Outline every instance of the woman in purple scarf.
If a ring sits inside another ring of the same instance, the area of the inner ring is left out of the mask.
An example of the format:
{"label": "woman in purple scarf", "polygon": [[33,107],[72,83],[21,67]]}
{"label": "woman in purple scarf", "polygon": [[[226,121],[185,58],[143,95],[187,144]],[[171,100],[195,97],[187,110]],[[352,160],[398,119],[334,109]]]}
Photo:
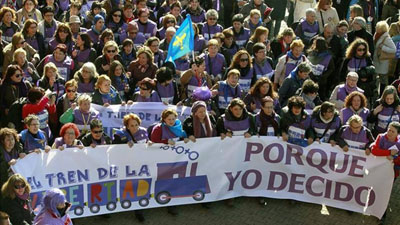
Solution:
{"label": "woman in purple scarf", "polygon": [[55,225],[71,225],[73,224],[68,212],[71,206],[70,202],[67,202],[64,194],[59,188],[54,188],[47,191],[42,201],[41,205],[42,207],[35,219],[34,222],[35,225],[46,225],[50,224]]}
{"label": "woman in purple scarf", "polygon": [[161,117],[161,122],[153,127],[150,140],[155,143],[161,143],[173,145],[176,143],[174,142],[184,139],[185,143],[186,142],[188,141],[186,132],[183,130],[181,121],[177,118],[178,116],[177,112],[175,110],[171,109],[166,109],[162,112]]}
{"label": "woman in purple scarf", "polygon": [[3,211],[7,213],[10,217],[12,224],[33,224],[34,215],[31,206],[29,196],[31,189],[29,184],[26,179],[19,174],[13,174],[2,187],[3,207]]}

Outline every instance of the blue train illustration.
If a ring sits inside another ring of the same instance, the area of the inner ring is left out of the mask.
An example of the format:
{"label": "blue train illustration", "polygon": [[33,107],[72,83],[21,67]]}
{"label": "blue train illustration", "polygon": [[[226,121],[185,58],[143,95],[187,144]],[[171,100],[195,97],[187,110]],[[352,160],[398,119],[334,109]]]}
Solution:
{"label": "blue train illustration", "polygon": [[[151,198],[155,198],[156,202],[161,205],[167,204],[174,198],[192,197],[195,201],[200,201],[204,199],[206,194],[211,193],[207,176],[205,175],[196,175],[198,163],[192,163],[190,169],[189,176],[185,176],[188,166],[188,161],[183,162],[164,163],[157,164],[157,179],[154,186],[154,194],[151,194],[152,186],[152,178],[141,178],[114,180],[109,180],[102,182],[75,185],[59,188],[65,193],[67,201],[72,204],[71,211],[77,216],[83,215],[86,207],[91,213],[95,214],[99,212],[101,207],[105,207],[108,211],[114,211],[119,203],[123,209],[128,209],[132,207],[132,204],[137,202],[139,206],[144,207],[148,206]],[[34,209],[38,207],[45,193],[46,192],[35,192],[31,193],[32,205]]]}

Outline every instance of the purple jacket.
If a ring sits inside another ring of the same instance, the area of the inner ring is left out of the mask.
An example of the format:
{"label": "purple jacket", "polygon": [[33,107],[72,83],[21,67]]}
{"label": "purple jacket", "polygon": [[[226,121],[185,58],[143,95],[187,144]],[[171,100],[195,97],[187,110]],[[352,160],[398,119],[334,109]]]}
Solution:
{"label": "purple jacket", "polygon": [[69,215],[67,214],[62,217],[61,218],[49,211],[46,211],[46,212],[40,215],[35,218],[34,223],[36,225],[73,225],[72,221]]}

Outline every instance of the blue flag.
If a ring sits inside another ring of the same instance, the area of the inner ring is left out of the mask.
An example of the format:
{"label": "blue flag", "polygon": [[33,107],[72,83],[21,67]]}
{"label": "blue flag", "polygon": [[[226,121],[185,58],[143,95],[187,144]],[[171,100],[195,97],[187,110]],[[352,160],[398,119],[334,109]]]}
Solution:
{"label": "blue flag", "polygon": [[194,50],[194,31],[192,26],[192,22],[189,13],[186,18],[181,25],[174,36],[173,37],[169,45],[167,59],[166,57],[166,61],[170,61],[173,62],[177,59],[185,55],[189,52]]}

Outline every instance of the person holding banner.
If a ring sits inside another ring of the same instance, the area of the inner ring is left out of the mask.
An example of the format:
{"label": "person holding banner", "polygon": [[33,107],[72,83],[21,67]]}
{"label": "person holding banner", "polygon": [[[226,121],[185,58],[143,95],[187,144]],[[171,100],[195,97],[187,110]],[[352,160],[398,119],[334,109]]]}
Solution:
{"label": "person holding banner", "polygon": [[226,109],[224,114],[218,119],[217,124],[217,131],[223,140],[226,137],[239,136],[243,136],[247,138],[251,137],[251,136],[256,134],[256,127],[255,120],[254,116],[250,113],[248,113],[245,107],[245,103],[239,98],[233,98]]}
{"label": "person holding banner", "polygon": [[186,118],[183,124],[183,128],[187,134],[190,140],[195,141],[196,138],[215,137],[217,133],[216,132],[216,121],[213,116],[208,114],[207,109],[207,104],[203,101],[197,101],[192,105],[191,112],[192,112],[190,117]]}
{"label": "person holding banner", "polygon": [[310,136],[311,132],[311,119],[309,114],[305,110],[306,103],[301,96],[293,96],[289,98],[287,106],[283,108],[281,114],[280,127],[282,131],[282,140],[305,147],[310,144],[315,140]]}
{"label": "person holding banner", "polygon": [[114,137],[113,144],[125,144],[127,143],[129,147],[131,147],[136,143],[145,143],[149,140],[148,135],[146,128],[140,126],[142,121],[141,120],[136,114],[131,113],[129,114],[124,116],[123,120],[124,128],[118,129],[119,130],[114,129],[113,131]]}
{"label": "person holding banner", "polygon": [[2,205],[3,209],[10,217],[10,221],[15,225],[22,225],[33,224],[34,216],[33,210],[31,206],[29,197],[31,191],[31,187],[25,178],[19,174],[15,174],[8,178],[6,183],[2,186],[1,191],[3,199],[2,200]]}
{"label": "person holding banner", "polygon": [[98,145],[108,145],[112,142],[110,137],[106,135],[103,131],[103,126],[101,120],[97,119],[93,119],[90,123],[90,133],[85,134],[81,139],[83,145],[87,147],[88,146],[92,146],[90,147],[94,148]]}
{"label": "person holding banner", "polygon": [[0,187],[6,182],[11,172],[10,167],[18,162],[16,161],[20,158],[24,158],[27,154],[23,152],[22,144],[19,141],[18,133],[15,129],[7,128],[2,128],[0,131]]}
{"label": "person holding banner", "polygon": [[165,109],[162,113],[161,115],[161,119],[160,123],[159,123],[153,127],[150,140],[155,143],[162,143],[166,144],[175,145],[176,141],[179,141],[183,139],[186,142],[184,143],[188,142],[187,135],[185,131],[183,130],[181,121],[177,118],[178,116],[177,112],[175,110],[171,109]]}
{"label": "person holding banner", "polygon": [[35,219],[34,222],[35,225],[73,225],[72,221],[68,213],[72,203],[67,202],[66,198],[62,190],[54,188],[47,191],[42,201],[42,207]]}
{"label": "person holding banner", "polygon": [[64,113],[60,116],[60,121],[62,124],[73,123],[77,126],[81,134],[86,134],[89,130],[89,124],[90,124],[92,120],[96,119],[98,116],[92,109],[91,111],[91,103],[92,99],[89,95],[85,94],[81,95],[77,98],[78,107],[80,108],[76,108],[76,103],[72,103],[70,108]]}
{"label": "person holding banner", "polygon": [[92,103],[95,104],[101,105],[105,107],[109,107],[107,106],[112,105],[118,104],[125,105],[125,102],[123,102],[117,90],[112,86],[111,85],[111,79],[106,75],[100,75],[95,85],[95,91],[92,95]]}
{"label": "person holding banner", "polygon": [[312,136],[314,140],[320,142],[329,143],[333,146],[336,144],[334,136],[341,127],[341,121],[339,117],[339,113],[337,112],[333,103],[326,101],[320,105],[315,107],[312,113],[311,120]]}
{"label": "person holding banner", "polygon": [[368,128],[363,125],[363,121],[361,117],[357,115],[352,115],[347,122],[347,124],[341,127],[335,138],[336,143],[340,146],[345,153],[350,149],[360,150],[364,150],[366,155],[369,155],[371,152],[370,148],[370,144],[374,142],[374,138],[371,132]]}
{"label": "person holding banner", "polygon": [[66,148],[73,148],[77,147],[77,148],[81,149],[84,147],[81,142],[81,141],[77,139],[80,135],[78,128],[75,124],[71,123],[67,123],[61,127],[60,133],[60,137],[56,138],[52,147],[54,149],[58,149],[61,151],[65,149]]}
{"label": "person holding banner", "polygon": [[247,111],[252,113],[255,114],[259,113],[262,109],[262,107],[261,100],[267,96],[273,99],[274,111],[279,114],[281,110],[277,93],[274,91],[272,82],[266,77],[261,77],[261,78],[256,81],[256,82],[251,88],[248,94],[245,96],[244,101],[245,102]]}
{"label": "person holding banner", "polygon": [[132,99],[134,102],[161,102],[161,100],[158,93],[154,90],[155,86],[155,84],[154,80],[147,77],[146,77],[138,83],[139,89],[141,89],[133,94]]}
{"label": "person holding banner", "polygon": [[346,124],[349,118],[353,115],[359,115],[363,120],[363,125],[366,126],[367,124],[367,119],[370,113],[370,111],[367,107],[367,99],[363,93],[356,91],[355,91],[351,93],[345,98],[344,108],[340,110],[340,116],[342,124]]}
{"label": "person holding banner", "polygon": [[41,130],[39,128],[40,126],[39,117],[33,114],[29,114],[24,120],[25,126],[26,124],[27,129],[24,130],[19,134],[22,145],[23,144],[24,148],[24,152],[29,153],[34,152],[40,154],[42,149],[43,150],[47,153],[51,148],[47,144],[46,134]]}
{"label": "person holding banner", "polygon": [[[280,121],[280,117],[274,110],[274,104],[275,100],[268,96],[265,97],[260,99],[260,103],[261,109],[259,113],[257,113],[256,117],[255,115],[258,134],[262,136],[279,136],[281,133],[279,125]],[[267,79],[269,78],[264,78]]]}

